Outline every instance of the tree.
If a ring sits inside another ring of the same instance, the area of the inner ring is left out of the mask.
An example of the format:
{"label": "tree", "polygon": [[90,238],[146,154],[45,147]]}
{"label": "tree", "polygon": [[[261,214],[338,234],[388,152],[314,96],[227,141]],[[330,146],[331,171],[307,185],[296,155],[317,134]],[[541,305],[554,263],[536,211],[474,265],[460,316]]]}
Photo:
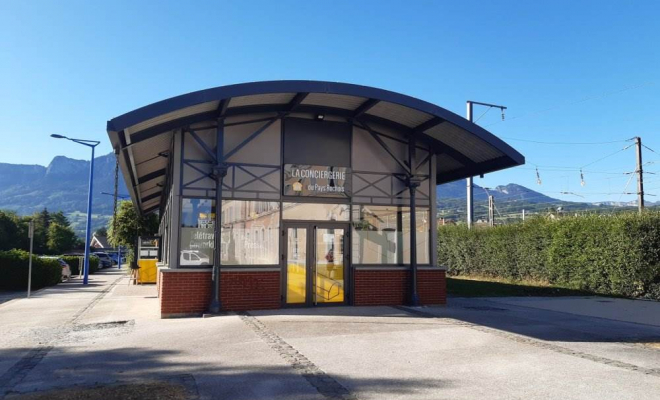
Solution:
{"label": "tree", "polygon": [[62,211],[58,211],[58,212],[50,214],[50,219],[51,223],[56,223],[60,225],[65,227],[69,227],[70,226],[70,222],[67,217],[66,217]]}
{"label": "tree", "polygon": [[47,246],[49,251],[53,254],[60,254],[76,247],[78,243],[78,239],[74,231],[68,226],[64,226],[54,222],[49,225]]}
{"label": "tree", "polygon": [[94,234],[96,236],[103,236],[107,237],[108,236],[108,232],[106,227],[102,227],[98,229],[97,229]]}
{"label": "tree", "polygon": [[127,246],[133,249],[133,254],[136,254],[136,246],[138,237],[143,236],[150,236],[154,235],[158,232],[159,222],[158,218],[155,214],[151,214],[141,217],[138,216],[132,202],[128,201],[121,201],[118,205],[116,215],[111,218],[108,224],[108,238],[113,247],[118,245]]}
{"label": "tree", "polygon": [[19,225],[20,221],[15,213],[8,211],[0,211],[0,250],[9,250],[19,248],[21,243],[19,233],[20,232]]}
{"label": "tree", "polygon": [[33,215],[32,219],[34,222],[34,252],[38,254],[44,254],[48,252],[48,232],[50,224],[52,220],[51,215],[45,207],[41,212],[38,212]]}

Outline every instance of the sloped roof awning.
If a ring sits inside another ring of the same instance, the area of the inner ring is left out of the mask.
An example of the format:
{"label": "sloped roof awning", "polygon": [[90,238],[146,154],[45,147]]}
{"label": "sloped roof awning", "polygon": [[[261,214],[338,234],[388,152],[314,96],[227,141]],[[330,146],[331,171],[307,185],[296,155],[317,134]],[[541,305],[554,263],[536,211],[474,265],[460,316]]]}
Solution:
{"label": "sloped roof awning", "polygon": [[200,122],[250,114],[279,113],[308,113],[333,115],[366,124],[371,123],[389,126],[401,131],[419,135],[437,154],[437,184],[444,183],[524,164],[524,157],[509,145],[479,126],[443,108],[409,96],[376,88],[343,83],[312,81],[267,81],[217,87],[182,95],[154,103],[114,118],[107,123],[107,130],[114,149],[119,151],[120,166],[128,184],[131,197],[143,214],[157,210],[167,173],[167,156],[174,131]]}

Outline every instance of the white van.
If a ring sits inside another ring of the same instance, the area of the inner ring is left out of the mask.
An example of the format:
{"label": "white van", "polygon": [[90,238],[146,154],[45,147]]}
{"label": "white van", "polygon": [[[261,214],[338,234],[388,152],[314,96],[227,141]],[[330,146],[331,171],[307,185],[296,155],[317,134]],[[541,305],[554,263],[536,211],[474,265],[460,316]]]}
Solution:
{"label": "white van", "polygon": [[190,250],[182,250],[180,256],[180,265],[185,266],[189,266],[208,265],[210,264],[210,260],[209,256],[205,254],[198,251]]}

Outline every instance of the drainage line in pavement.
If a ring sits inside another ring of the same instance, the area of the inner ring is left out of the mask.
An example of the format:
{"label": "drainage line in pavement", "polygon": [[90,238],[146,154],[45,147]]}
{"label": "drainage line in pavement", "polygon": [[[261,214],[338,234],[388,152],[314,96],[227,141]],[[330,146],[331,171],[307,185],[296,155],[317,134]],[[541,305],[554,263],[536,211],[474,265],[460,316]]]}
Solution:
{"label": "drainage line in pavement", "polygon": [[322,370],[278,335],[267,327],[255,317],[246,312],[238,314],[242,321],[247,325],[288,363],[310,384],[323,396],[330,399],[357,400],[357,397],[351,394],[347,388],[346,388]]}
{"label": "drainage line in pavement", "polygon": [[[572,356],[602,364],[616,367],[635,372],[639,372],[648,375],[660,376],[660,369],[647,368],[579,351],[574,350],[558,345],[544,341],[531,338],[516,334],[463,321],[451,320],[458,326],[465,327],[485,333],[493,334],[500,337],[519,343],[530,345],[539,348],[552,351],[560,354]],[[439,318],[438,316],[421,310],[404,306],[395,306],[394,308],[425,318]]]}
{"label": "drainage line in pavement", "polygon": [[74,325],[79,318],[99,302],[124,276],[120,276],[111,284],[100,292],[93,300],[80,310],[74,314],[70,320],[63,324],[66,329],[62,333],[55,335],[48,340],[44,345],[33,348],[2,375],[0,377],[0,400],[2,399],[19,384],[21,383],[31,370],[35,368],[44,357],[54,348],[54,344],[58,338],[64,336],[74,329]]}

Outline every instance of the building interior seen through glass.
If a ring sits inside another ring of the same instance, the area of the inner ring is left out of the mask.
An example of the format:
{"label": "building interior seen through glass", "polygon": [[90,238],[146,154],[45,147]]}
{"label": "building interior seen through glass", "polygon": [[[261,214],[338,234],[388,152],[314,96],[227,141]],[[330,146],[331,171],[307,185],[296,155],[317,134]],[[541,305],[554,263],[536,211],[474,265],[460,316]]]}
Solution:
{"label": "building interior seen through glass", "polygon": [[[386,206],[352,205],[353,219],[352,260],[353,264],[410,264],[410,207]],[[417,254],[417,264],[429,264],[430,250],[430,215],[428,209],[416,208]]]}
{"label": "building interior seen through glass", "polygon": [[223,265],[272,265],[279,264],[279,248],[278,233],[280,214],[279,202],[224,200],[222,204],[222,213],[221,242],[222,246],[221,259]]}
{"label": "building interior seen through glass", "polygon": [[288,220],[328,221],[349,221],[349,206],[346,204],[332,204],[310,203],[289,203],[285,202],[283,205],[283,219]]}
{"label": "building interior seen through glass", "polygon": [[215,245],[215,210],[214,201],[207,199],[185,198],[182,200],[179,265],[184,266],[201,266],[212,265],[213,261],[213,253]]}
{"label": "building interior seen through glass", "polygon": [[[350,221],[349,209],[353,209],[352,224],[351,256],[353,264],[374,265],[404,265],[410,263],[410,207],[394,206],[354,205],[350,208],[348,204],[284,203],[282,205],[282,218],[289,220]],[[222,204],[221,249],[221,260],[223,265],[279,265],[280,202],[224,200]],[[179,265],[184,266],[209,266],[213,264],[215,221],[215,208],[213,199],[184,198],[182,204]],[[416,217],[417,245],[417,264],[430,264],[430,220],[429,209],[418,208]]]}

